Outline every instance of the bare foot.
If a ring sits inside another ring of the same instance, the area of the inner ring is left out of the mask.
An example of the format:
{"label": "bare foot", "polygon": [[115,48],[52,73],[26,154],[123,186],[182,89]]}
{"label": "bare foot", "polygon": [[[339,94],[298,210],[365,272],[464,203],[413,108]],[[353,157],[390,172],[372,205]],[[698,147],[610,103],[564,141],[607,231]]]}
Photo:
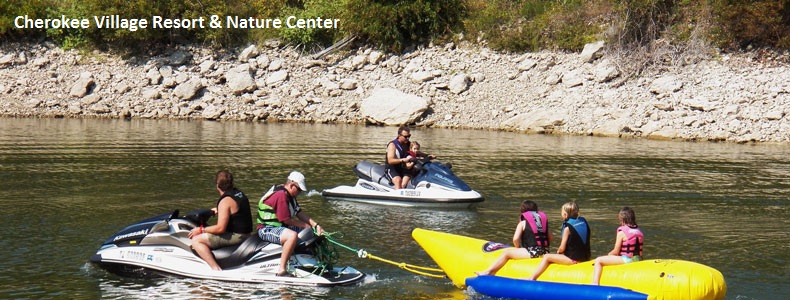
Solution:
{"label": "bare foot", "polygon": [[474,272],[477,276],[492,275],[488,272],[484,271],[479,271],[481,272]]}

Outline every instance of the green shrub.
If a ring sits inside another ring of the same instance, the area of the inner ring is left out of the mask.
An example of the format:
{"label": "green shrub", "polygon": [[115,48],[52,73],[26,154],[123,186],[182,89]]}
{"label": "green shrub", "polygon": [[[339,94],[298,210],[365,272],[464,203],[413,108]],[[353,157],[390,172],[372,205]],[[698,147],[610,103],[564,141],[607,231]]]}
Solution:
{"label": "green shrub", "polygon": [[[308,0],[301,3],[301,7],[296,7],[292,6],[283,8],[281,18],[284,19],[290,16],[295,16],[302,19],[313,19],[320,18],[324,19],[331,18],[329,19],[337,18],[341,13],[346,1],[330,0]],[[289,28],[283,27],[278,31],[278,35],[286,41],[299,45],[308,45],[325,46],[330,44],[340,37],[340,29],[326,28]]]}
{"label": "green shrub", "polygon": [[449,33],[459,26],[466,12],[464,1],[458,0],[347,0],[345,19],[348,23],[347,32],[361,37],[368,42],[379,47],[399,52],[411,45],[425,43],[438,36]]}
{"label": "green shrub", "polygon": [[545,41],[542,48],[553,48],[570,51],[581,51],[586,44],[594,42],[602,38],[601,31],[609,26],[608,19],[601,17],[611,14],[611,6],[604,1],[567,1],[564,5],[555,7],[545,21],[546,25]]}
{"label": "green shrub", "polygon": [[732,49],[745,48],[749,46],[758,47],[778,47],[786,49],[790,49],[787,45],[790,40],[790,1],[774,0],[756,0],[748,1],[726,0],[713,0],[715,20],[718,24],[713,31],[714,41],[719,47]]}
{"label": "green shrub", "polygon": [[[705,43],[728,49],[772,47],[790,50],[790,0],[248,0],[182,0],[160,1],[133,0],[0,0],[0,40],[36,40],[46,37],[66,48],[90,48],[147,49],[151,46],[179,43],[205,44],[220,47],[262,41],[275,36],[289,43],[309,47],[322,47],[347,36],[357,36],[359,41],[385,49],[400,52],[409,47],[434,41],[454,39],[459,32],[472,41],[481,40],[494,49],[513,52],[552,49],[579,51],[585,44],[602,38],[606,31],[608,43],[620,49],[638,49],[650,51],[656,44],[669,45],[681,50],[689,44],[701,45]],[[95,27],[72,29],[19,29],[14,27],[14,18],[25,15],[31,18],[89,18],[94,26],[93,16],[119,15],[125,18],[150,18],[154,16],[175,19],[204,17],[207,26],[211,15],[226,16],[284,19],[291,15],[301,18],[337,18],[341,20],[339,29],[240,29],[218,28],[184,29],[99,29]]]}
{"label": "green shrub", "polygon": [[623,0],[617,2],[614,7],[614,11],[616,18],[615,35],[617,43],[622,47],[629,48],[644,46],[661,37],[661,35],[665,28],[669,27],[673,16],[677,1],[669,0]]}
{"label": "green shrub", "polygon": [[473,11],[467,24],[467,29],[478,30],[493,49],[515,52],[528,51],[537,51],[541,49],[554,49],[574,51],[581,50],[585,44],[598,40],[602,27],[600,13],[603,9],[608,13],[611,9],[607,1],[545,1],[527,0],[529,1],[497,2],[483,4],[482,9]]}
{"label": "green shrub", "polygon": [[44,35],[45,33],[37,29],[19,29],[14,26],[14,19],[18,16],[23,16],[27,15],[30,19],[43,18],[46,16],[46,7],[50,6],[50,1],[44,0],[5,0],[0,2],[0,38],[7,39],[15,39],[25,37],[32,38],[36,38]]}

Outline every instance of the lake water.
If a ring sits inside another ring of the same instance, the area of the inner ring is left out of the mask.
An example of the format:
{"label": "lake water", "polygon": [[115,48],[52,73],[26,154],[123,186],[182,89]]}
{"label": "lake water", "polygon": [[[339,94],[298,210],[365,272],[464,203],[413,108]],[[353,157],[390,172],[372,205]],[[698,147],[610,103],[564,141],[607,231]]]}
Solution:
{"label": "lake water", "polygon": [[369,275],[358,285],[329,288],[311,288],[229,283],[179,278],[144,280],[117,277],[90,264],[88,259],[108,236],[129,224],[152,215],[176,209],[184,211],[212,206],[218,197],[211,181],[216,170],[227,169],[233,171],[237,186],[255,200],[272,185],[283,182],[292,169],[304,172],[310,192],[299,197],[303,208],[329,231],[338,232],[339,242],[389,260],[433,267],[433,262],[410,237],[411,229],[421,227],[510,244],[521,200],[533,199],[551,218],[555,235],[559,234],[559,209],[563,203],[576,200],[591,226],[593,256],[606,254],[612,246],[619,208],[633,206],[646,237],[645,258],[683,259],[708,265],[722,271],[728,286],[727,299],[790,299],[787,237],[790,190],[790,146],[721,144],[568,136],[550,136],[488,131],[414,128],[412,139],[421,142],[424,151],[437,154],[440,161],[453,163],[455,173],[486,197],[486,201],[470,209],[430,209],[389,207],[324,200],[320,190],[356,181],[350,167],[360,160],[383,161],[385,143],[396,136],[396,127],[157,120],[29,119],[0,118],[0,189],[5,197],[0,202],[2,259],[0,263],[0,298],[132,299],[137,298],[200,299],[474,299],[445,280],[416,275],[389,264],[357,257],[353,252],[339,249],[341,265],[351,265]]}

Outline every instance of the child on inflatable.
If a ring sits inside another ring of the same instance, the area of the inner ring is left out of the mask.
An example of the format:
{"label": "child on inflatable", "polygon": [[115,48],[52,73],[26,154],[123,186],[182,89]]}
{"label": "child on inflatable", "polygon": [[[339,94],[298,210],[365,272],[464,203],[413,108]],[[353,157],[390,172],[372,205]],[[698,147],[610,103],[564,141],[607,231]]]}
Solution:
{"label": "child on inflatable", "polygon": [[619,212],[618,217],[620,225],[617,230],[614,248],[605,256],[601,256],[595,259],[593,280],[592,284],[599,285],[603,265],[617,265],[640,261],[641,259],[644,239],[643,234],[636,223],[634,210],[629,207],[624,207]]}
{"label": "child on inflatable", "polygon": [[569,265],[584,261],[588,261],[591,255],[590,248],[590,229],[585,219],[579,216],[579,209],[576,203],[572,202],[568,202],[563,205],[561,211],[561,215],[564,221],[562,225],[562,239],[556,254],[548,254],[544,255],[541,261],[529,279],[530,280],[535,280],[548,268],[549,264],[554,263]]}
{"label": "child on inflatable", "polygon": [[538,211],[538,207],[535,202],[528,200],[524,200],[521,204],[520,220],[516,227],[513,238],[513,243],[515,248],[506,249],[490,267],[484,271],[475,273],[480,276],[485,275],[494,275],[511,259],[526,259],[539,257],[549,252],[550,243],[554,238],[548,228],[548,221],[544,212]]}

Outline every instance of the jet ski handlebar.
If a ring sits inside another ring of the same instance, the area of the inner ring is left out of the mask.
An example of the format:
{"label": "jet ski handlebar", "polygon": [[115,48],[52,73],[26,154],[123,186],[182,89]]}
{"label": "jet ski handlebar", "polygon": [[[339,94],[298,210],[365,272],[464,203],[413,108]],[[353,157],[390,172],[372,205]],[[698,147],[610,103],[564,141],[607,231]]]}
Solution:
{"label": "jet ski handlebar", "polygon": [[183,218],[192,222],[199,226],[203,226],[207,225],[208,220],[216,213],[211,209],[199,209],[186,214]]}

